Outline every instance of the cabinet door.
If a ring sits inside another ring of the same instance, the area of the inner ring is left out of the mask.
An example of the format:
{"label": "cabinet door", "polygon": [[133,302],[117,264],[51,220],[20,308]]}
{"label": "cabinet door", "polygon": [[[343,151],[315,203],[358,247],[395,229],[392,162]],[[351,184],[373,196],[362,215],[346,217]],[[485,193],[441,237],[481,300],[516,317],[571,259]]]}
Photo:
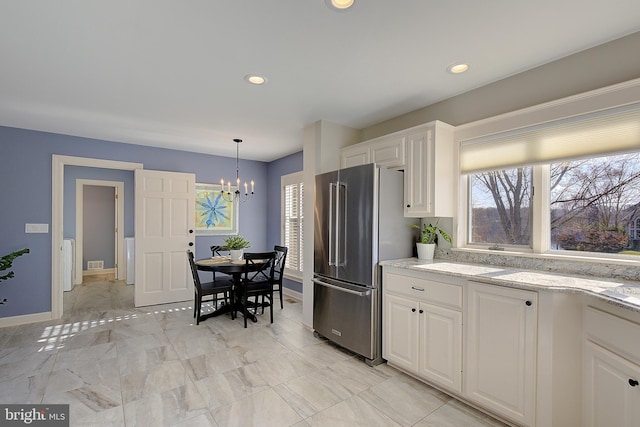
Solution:
{"label": "cabinet door", "polygon": [[461,392],[462,348],[462,312],[427,304],[421,304],[419,309],[420,329],[420,346],[419,375],[427,379],[445,386],[450,389]]}
{"label": "cabinet door", "polygon": [[367,164],[371,163],[370,148],[365,145],[359,144],[355,146],[346,147],[341,150],[341,168],[345,168]]}
{"label": "cabinet door", "polygon": [[590,427],[606,427],[610,426],[627,427],[640,425],[640,384],[640,367],[593,343],[587,341],[585,345],[584,376],[585,397],[583,404],[584,425]]}
{"label": "cabinet door", "polygon": [[422,217],[431,216],[432,210],[432,193],[433,183],[429,176],[429,169],[428,164],[431,155],[433,142],[433,129],[429,128],[428,130],[408,135],[406,144],[407,158],[405,173],[405,204],[404,213],[405,217]]}
{"label": "cabinet door", "polygon": [[392,295],[384,294],[383,319],[383,357],[390,362],[406,369],[416,372],[418,368],[418,307],[418,303],[410,300]]}
{"label": "cabinet door", "polygon": [[379,165],[389,168],[400,168],[405,166],[405,138],[401,136],[384,138],[372,144],[371,149],[371,161]]}
{"label": "cabinet door", "polygon": [[468,291],[468,313],[466,331],[465,393],[469,399],[518,423],[525,425],[533,425],[534,416],[537,315],[537,294],[533,292],[497,286],[485,285],[469,282]]}

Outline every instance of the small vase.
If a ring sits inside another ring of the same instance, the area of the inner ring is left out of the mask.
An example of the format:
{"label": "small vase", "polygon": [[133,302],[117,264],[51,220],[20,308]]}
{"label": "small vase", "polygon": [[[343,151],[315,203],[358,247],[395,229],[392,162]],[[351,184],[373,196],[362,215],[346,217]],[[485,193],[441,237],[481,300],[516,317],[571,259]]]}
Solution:
{"label": "small vase", "polygon": [[436,244],[434,243],[430,244],[416,243],[417,249],[418,259],[429,260],[433,260]]}
{"label": "small vase", "polygon": [[231,261],[238,261],[242,260],[243,256],[243,249],[238,249],[240,250],[230,250],[230,257]]}

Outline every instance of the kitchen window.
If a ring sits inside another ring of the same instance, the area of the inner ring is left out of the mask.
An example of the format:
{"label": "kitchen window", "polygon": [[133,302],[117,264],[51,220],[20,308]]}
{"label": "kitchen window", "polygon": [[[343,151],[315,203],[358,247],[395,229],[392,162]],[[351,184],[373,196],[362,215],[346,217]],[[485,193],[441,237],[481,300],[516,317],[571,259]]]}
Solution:
{"label": "kitchen window", "polygon": [[461,146],[461,171],[466,183],[466,246],[471,248],[506,249],[524,252],[640,259],[640,116],[640,108],[636,107],[621,107],[463,142]]}
{"label": "kitchen window", "polygon": [[635,226],[640,214],[640,153],[634,153],[560,162],[551,164],[550,196],[550,211],[551,249],[562,251],[578,251],[614,254],[632,254],[640,248]]}
{"label": "kitchen window", "polygon": [[283,246],[287,246],[288,250],[285,267],[285,274],[292,277],[302,279],[303,265],[303,227],[304,223],[303,208],[303,172],[298,172],[292,174],[281,176],[281,241]]}
{"label": "kitchen window", "polygon": [[469,180],[470,232],[468,238],[469,244],[493,244],[493,248],[508,246],[521,246],[529,248],[531,243],[532,175],[532,167],[516,168],[482,172],[470,175]]}

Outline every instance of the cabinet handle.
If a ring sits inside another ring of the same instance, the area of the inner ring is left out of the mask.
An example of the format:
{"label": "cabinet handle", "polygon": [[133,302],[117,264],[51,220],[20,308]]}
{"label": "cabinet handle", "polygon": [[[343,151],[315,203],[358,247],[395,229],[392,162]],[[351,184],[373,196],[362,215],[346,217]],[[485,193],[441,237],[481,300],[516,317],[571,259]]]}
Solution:
{"label": "cabinet handle", "polygon": [[532,305],[532,301],[528,300],[524,303],[528,306],[531,306]]}
{"label": "cabinet handle", "polygon": [[412,206],[409,204],[407,204],[406,207],[409,208]]}
{"label": "cabinet handle", "polygon": [[194,244],[193,242],[189,242],[188,244],[191,248]]}
{"label": "cabinet handle", "polygon": [[419,312],[421,314],[425,313],[424,312],[424,310],[420,309]]}
{"label": "cabinet handle", "polygon": [[412,308],[411,311],[414,312],[417,310],[414,308]]}
{"label": "cabinet handle", "polygon": [[629,379],[628,382],[631,387],[635,387],[639,385],[640,383],[639,384],[638,380],[633,379]]}
{"label": "cabinet handle", "polygon": [[423,288],[419,288],[414,286],[410,287],[414,290],[415,290],[419,291],[424,292],[425,289]]}

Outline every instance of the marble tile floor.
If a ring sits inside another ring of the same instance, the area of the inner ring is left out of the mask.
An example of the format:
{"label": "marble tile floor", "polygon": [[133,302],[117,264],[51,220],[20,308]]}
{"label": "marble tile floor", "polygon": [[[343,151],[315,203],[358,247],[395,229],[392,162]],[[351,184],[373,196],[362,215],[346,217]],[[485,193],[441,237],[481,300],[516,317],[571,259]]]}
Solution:
{"label": "marble tile floor", "polygon": [[60,320],[0,329],[0,403],[70,403],[71,426],[296,426],[441,426],[462,427],[505,426],[499,422],[384,364],[371,369],[356,356],[314,336],[302,323],[302,304],[287,297],[283,311],[277,308],[274,313],[274,324],[269,324],[268,309],[244,330],[241,317],[233,321],[227,316],[208,319],[197,326],[193,323],[192,302],[133,308],[133,287],[114,280],[85,281],[64,295],[64,316]]}

